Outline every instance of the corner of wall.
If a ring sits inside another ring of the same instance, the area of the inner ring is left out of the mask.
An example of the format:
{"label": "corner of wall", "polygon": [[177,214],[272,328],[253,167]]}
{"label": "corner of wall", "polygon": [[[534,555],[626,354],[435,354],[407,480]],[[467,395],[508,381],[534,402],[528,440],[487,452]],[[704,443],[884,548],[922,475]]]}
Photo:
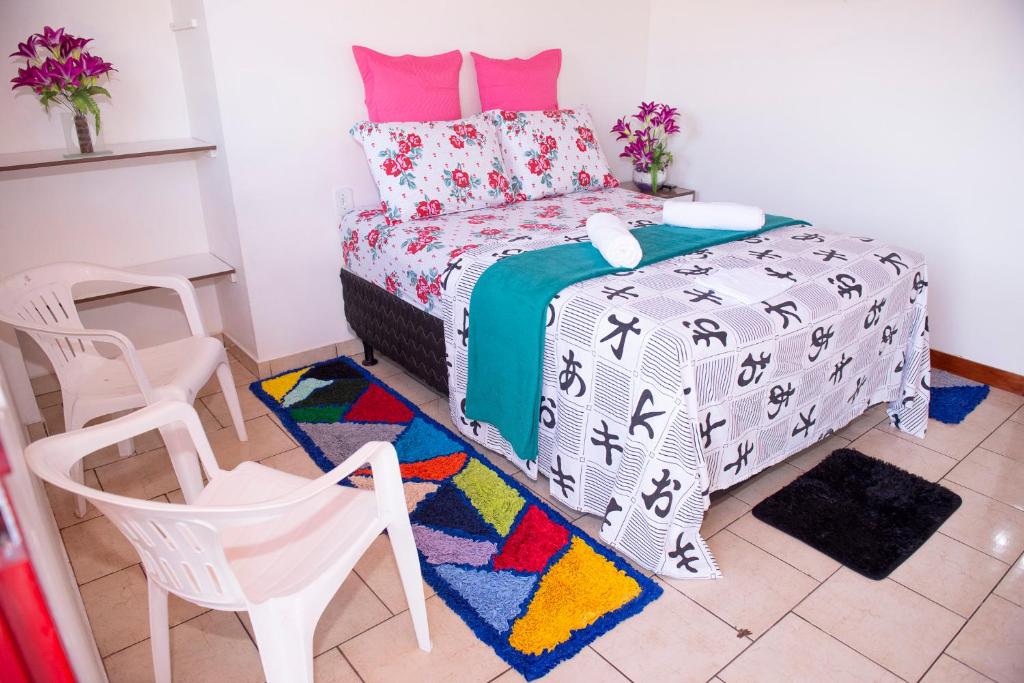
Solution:
{"label": "corner of wall", "polygon": [[232,281],[220,281],[216,286],[224,333],[253,356],[258,350],[246,277],[245,261],[240,242],[232,187],[220,115],[216,81],[206,24],[204,0],[170,0],[174,21],[197,20],[197,27],[181,31],[176,34],[180,62],[185,88],[191,132],[193,136],[217,142],[217,156],[199,165],[198,182],[210,251],[235,266],[236,274]]}

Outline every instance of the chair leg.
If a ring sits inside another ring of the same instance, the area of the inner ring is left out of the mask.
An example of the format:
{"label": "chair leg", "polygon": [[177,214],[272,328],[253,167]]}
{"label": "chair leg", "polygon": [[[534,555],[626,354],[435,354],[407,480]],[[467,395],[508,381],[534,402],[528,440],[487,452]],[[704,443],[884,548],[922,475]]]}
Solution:
{"label": "chair leg", "polygon": [[169,639],[168,601],[168,592],[149,579],[148,586],[150,635],[155,683],[171,683],[171,657]]}
{"label": "chair leg", "polygon": [[188,433],[181,424],[173,424],[160,427],[159,431],[166,445],[171,462],[186,502],[190,505],[203,489],[203,485],[198,456]]}
{"label": "chair leg", "polygon": [[267,683],[313,683],[313,634],[316,622],[303,612],[299,601],[272,600],[258,605],[251,605],[249,612],[260,657]]}
{"label": "chair leg", "polygon": [[[84,484],[84,460],[78,460],[71,468],[69,473],[72,480],[79,484]],[[77,517],[81,518],[85,516],[87,511],[87,500],[82,496],[75,495],[75,512]]]}
{"label": "chair leg", "polygon": [[[70,432],[81,428],[83,424],[74,413],[74,409],[69,403],[65,402],[63,407],[65,423],[65,432]],[[84,458],[77,461],[71,468],[69,474],[73,481],[84,486]],[[81,518],[85,516],[87,512],[87,500],[82,496],[75,495],[75,512],[77,517]]]}
{"label": "chair leg", "polygon": [[233,377],[228,363],[222,363],[217,368],[216,372],[219,384],[230,414],[239,439],[244,442],[248,440],[236,387],[233,381]]}
{"label": "chair leg", "polygon": [[432,648],[429,636],[429,630],[419,560],[410,525],[406,517],[392,523],[388,528],[388,535],[398,566],[405,594],[413,622],[419,648],[425,652],[430,652]]}
{"label": "chair leg", "polygon": [[133,455],[135,452],[134,439],[127,439],[117,444],[118,452],[120,457],[127,457]]}

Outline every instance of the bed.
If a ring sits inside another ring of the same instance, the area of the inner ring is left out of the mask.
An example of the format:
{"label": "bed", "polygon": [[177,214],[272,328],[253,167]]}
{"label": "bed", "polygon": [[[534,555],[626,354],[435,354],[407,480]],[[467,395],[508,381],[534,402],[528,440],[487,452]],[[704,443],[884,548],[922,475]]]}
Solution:
{"label": "bed", "polygon": [[377,349],[401,363],[408,371],[443,394],[448,394],[448,378],[440,304],[442,291],[451,274],[461,268],[460,255],[471,248],[512,244],[502,250],[515,254],[515,244],[531,240],[536,236],[578,232],[580,224],[596,209],[610,210],[639,224],[660,221],[661,201],[639,193],[618,189],[600,193],[580,193],[531,202],[523,202],[498,209],[484,209],[439,217],[428,224],[420,221],[396,224],[387,220],[382,209],[370,208],[346,214],[341,225],[344,268],[341,272],[346,317],[352,329],[370,349]]}
{"label": "bed", "polygon": [[[611,211],[635,227],[660,222],[661,200],[617,187],[397,224],[375,210],[349,214],[342,225],[344,268],[342,275],[347,319],[356,333],[449,397],[454,423],[465,436],[505,455],[530,477],[548,476],[551,496],[571,508],[602,517],[601,538],[644,567],[672,577],[713,578],[721,574],[699,530],[710,492],[730,487],[842,428],[871,405],[885,400],[897,428],[921,436],[927,424],[928,386],[927,267],[919,254],[866,237],[842,235],[809,226],[789,227],[671,259],[634,271],[592,279],[567,288],[551,302],[546,335],[537,461],[521,461],[494,427],[466,418],[464,411],[471,293],[477,278],[495,261],[524,251],[586,239],[582,224],[593,211]],[[784,292],[763,302],[743,303],[702,290],[693,279],[710,269],[757,269],[792,283]]]}

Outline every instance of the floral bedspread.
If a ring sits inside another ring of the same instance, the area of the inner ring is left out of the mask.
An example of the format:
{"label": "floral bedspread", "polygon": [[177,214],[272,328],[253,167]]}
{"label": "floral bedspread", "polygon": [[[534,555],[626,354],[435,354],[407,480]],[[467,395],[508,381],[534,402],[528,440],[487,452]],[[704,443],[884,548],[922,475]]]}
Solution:
{"label": "floral bedspread", "polygon": [[593,192],[581,192],[548,199],[523,202],[500,208],[488,208],[440,216],[428,220],[392,221],[380,207],[346,214],[341,224],[343,257],[346,269],[425,311],[440,318],[440,299],[447,278],[451,272],[447,267],[469,249],[492,245],[504,254],[518,253],[517,242],[535,239],[581,228],[588,216],[597,211],[613,212],[628,221],[660,222],[662,201],[619,188]]}

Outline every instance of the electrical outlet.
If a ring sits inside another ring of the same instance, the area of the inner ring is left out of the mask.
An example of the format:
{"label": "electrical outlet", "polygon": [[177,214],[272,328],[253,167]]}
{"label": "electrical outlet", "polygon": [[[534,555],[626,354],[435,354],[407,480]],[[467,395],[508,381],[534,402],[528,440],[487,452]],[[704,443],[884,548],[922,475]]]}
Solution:
{"label": "electrical outlet", "polygon": [[354,207],[354,199],[352,187],[339,187],[334,189],[334,200],[336,213],[336,217],[340,221],[344,215],[350,212]]}

